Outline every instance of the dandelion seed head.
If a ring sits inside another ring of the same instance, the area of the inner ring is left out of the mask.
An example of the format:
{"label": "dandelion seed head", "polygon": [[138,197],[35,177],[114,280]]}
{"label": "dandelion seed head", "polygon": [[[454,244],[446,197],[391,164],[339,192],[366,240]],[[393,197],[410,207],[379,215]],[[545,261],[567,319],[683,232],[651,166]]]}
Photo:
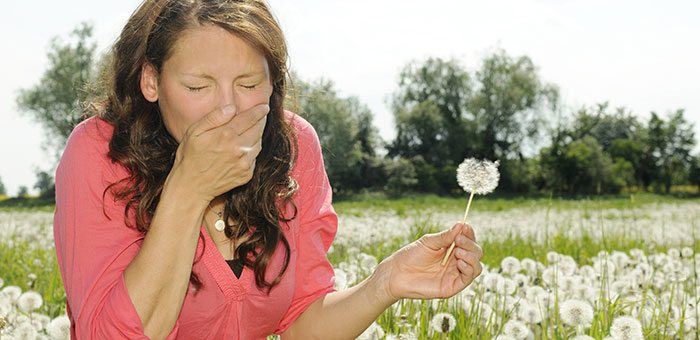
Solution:
{"label": "dandelion seed head", "polygon": [[528,328],[523,322],[515,320],[510,320],[504,325],[503,334],[511,336],[514,338],[522,340],[527,338],[530,332]]}
{"label": "dandelion seed head", "polygon": [[21,294],[17,300],[17,304],[20,310],[26,313],[33,311],[41,307],[43,303],[43,299],[41,295],[37,292],[33,291],[28,291]]}
{"label": "dandelion seed head", "polygon": [[433,330],[439,333],[448,333],[452,331],[456,326],[456,321],[455,317],[451,314],[447,313],[437,313],[432,319],[430,323]]}
{"label": "dandelion seed head", "polygon": [[487,160],[478,160],[474,158],[464,159],[464,161],[457,167],[457,182],[466,192],[483,195],[490,193],[497,187],[500,176],[499,170],[498,169],[499,161],[492,162]]}
{"label": "dandelion seed head", "polygon": [[563,302],[560,307],[560,316],[565,323],[572,326],[580,326],[578,325],[586,326],[590,325],[593,319],[594,311],[590,304],[584,301],[575,299],[571,299]]}
{"label": "dandelion seed head", "polygon": [[632,317],[626,316],[622,316],[614,319],[612,325],[610,329],[610,335],[615,339],[626,340],[639,339],[643,339],[642,328],[640,322],[636,319]]}
{"label": "dandelion seed head", "polygon": [[64,314],[64,315],[59,316],[50,321],[46,328],[47,333],[54,339],[67,339],[70,335],[70,327],[71,325],[68,316]]}

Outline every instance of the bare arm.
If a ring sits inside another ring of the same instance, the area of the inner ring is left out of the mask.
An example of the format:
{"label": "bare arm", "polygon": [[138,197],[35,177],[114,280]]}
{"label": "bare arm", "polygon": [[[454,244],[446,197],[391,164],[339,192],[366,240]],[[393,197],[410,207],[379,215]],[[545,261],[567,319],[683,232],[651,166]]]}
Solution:
{"label": "bare arm", "polygon": [[379,265],[374,272],[363,281],[348,289],[327,294],[310,305],[281,336],[282,340],[297,339],[354,339],[358,336],[389,307],[398,300],[390,296],[385,290],[387,277]]}
{"label": "bare arm", "polygon": [[142,322],[145,334],[152,339],[164,339],[174,327],[181,309],[188,286],[201,223],[207,204],[206,200],[193,197],[185,184],[178,180],[177,172],[170,175],[166,181],[149,230],[138,253],[125,270],[124,277],[128,293]]}

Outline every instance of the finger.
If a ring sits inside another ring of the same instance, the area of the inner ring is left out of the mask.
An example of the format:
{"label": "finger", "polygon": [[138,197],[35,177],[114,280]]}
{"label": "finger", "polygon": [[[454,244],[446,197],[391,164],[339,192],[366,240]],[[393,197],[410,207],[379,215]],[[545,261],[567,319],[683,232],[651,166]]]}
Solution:
{"label": "finger", "polygon": [[478,258],[472,255],[474,254],[470,254],[464,259],[457,259],[457,267],[462,274],[468,275],[472,275],[474,276],[469,278],[477,277],[481,271],[481,264]]}
{"label": "finger", "polygon": [[265,104],[261,104],[254,107],[236,116],[230,123],[238,136],[242,135],[252,128],[259,124],[262,119],[266,117],[270,110],[269,105]]}
{"label": "finger", "polygon": [[451,243],[454,242],[455,238],[459,232],[460,228],[456,223],[452,228],[441,231],[443,232],[424,234],[418,241],[427,248],[431,250],[436,251],[441,250],[439,249],[450,247]]}
{"label": "finger", "polygon": [[461,233],[470,239],[476,241],[475,234],[475,232],[473,228],[470,223],[465,223],[462,228],[462,232]]}
{"label": "finger", "polygon": [[474,245],[478,248],[473,249],[467,249],[459,247],[456,247],[454,251],[455,257],[459,259],[466,259],[470,256],[474,256],[478,258],[481,258],[483,254],[481,250],[478,246],[479,245]]}
{"label": "finger", "polygon": [[224,125],[233,119],[237,114],[237,106],[233,105],[229,105],[217,109],[208,113],[203,117],[189,127],[189,131],[193,136],[198,136],[208,131]]}
{"label": "finger", "polygon": [[258,156],[262,149],[262,139],[258,139],[258,141],[252,146],[243,146],[239,147],[240,153],[240,157],[238,158],[246,158],[247,161],[250,161]]}
{"label": "finger", "polygon": [[455,238],[455,242],[456,246],[469,250],[475,250],[479,249],[480,250],[481,248],[476,242],[468,238],[465,235],[461,234]]}

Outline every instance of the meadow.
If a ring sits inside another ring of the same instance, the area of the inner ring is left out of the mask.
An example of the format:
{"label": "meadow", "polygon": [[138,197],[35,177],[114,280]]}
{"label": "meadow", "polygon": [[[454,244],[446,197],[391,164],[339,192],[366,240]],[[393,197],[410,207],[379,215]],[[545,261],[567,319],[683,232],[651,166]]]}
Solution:
{"label": "meadow", "polygon": [[[700,288],[697,275],[700,267],[700,199],[641,194],[623,196],[568,199],[546,197],[532,198],[492,197],[475,199],[468,218],[484,251],[484,271],[469,287],[452,298],[429,300],[400,300],[380,316],[358,339],[698,339]],[[65,339],[68,325],[65,315],[65,298],[53,248],[52,226],[53,206],[27,208],[0,208],[0,338]],[[365,278],[382,259],[424,234],[447,228],[462,218],[467,199],[422,195],[399,199],[368,196],[336,202],[334,206],[339,216],[339,231],[328,255],[336,270],[336,289],[345,289]]]}

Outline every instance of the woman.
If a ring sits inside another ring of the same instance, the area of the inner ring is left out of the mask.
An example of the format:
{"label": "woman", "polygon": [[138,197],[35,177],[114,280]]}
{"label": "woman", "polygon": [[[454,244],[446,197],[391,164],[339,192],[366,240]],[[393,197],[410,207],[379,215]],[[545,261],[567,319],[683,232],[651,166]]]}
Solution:
{"label": "woman", "polygon": [[[459,223],[444,232],[426,235],[383,260],[370,277],[343,292],[334,290],[333,269],[326,256],[336,232],[338,219],[331,203],[331,188],[325,171],[318,136],[309,122],[282,107],[286,93],[287,53],[282,31],[263,1],[157,0],[145,1],[132,15],[113,47],[103,100],[93,102],[91,116],[74,127],[56,171],[56,205],[54,228],[57,256],[66,292],[72,337],[82,339],[258,339],[274,333],[290,339],[351,339],[362,333],[385,309],[401,298],[443,298],[453,296],[470,284],[481,271],[481,252],[470,226]],[[457,249],[444,267],[439,264],[450,242],[456,241]]]}

